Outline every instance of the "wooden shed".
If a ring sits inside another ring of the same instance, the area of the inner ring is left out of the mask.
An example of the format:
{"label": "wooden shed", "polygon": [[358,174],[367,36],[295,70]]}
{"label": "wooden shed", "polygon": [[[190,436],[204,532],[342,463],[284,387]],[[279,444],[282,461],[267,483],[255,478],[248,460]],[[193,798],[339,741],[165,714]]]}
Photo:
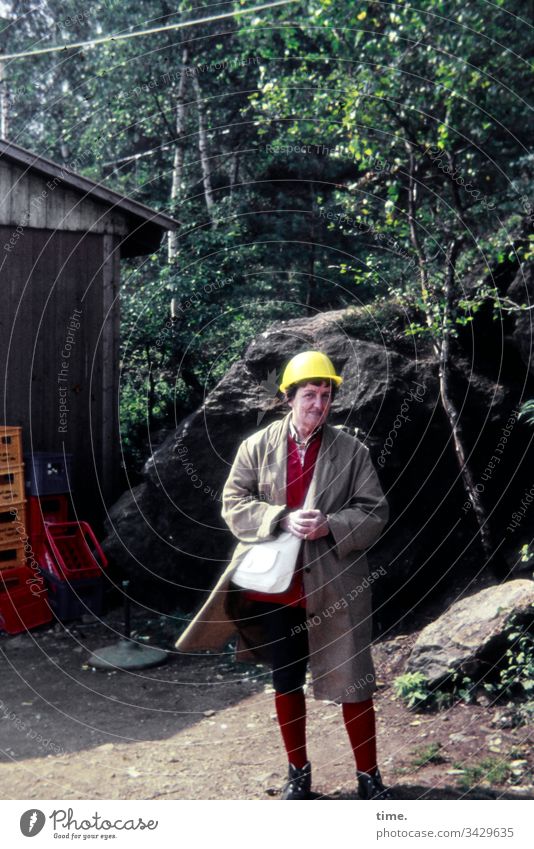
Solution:
{"label": "wooden shed", "polygon": [[72,452],[74,459],[72,491],[79,516],[96,519],[123,489],[120,470],[119,399],[119,306],[120,258],[144,255],[158,250],[164,231],[177,229],[177,221],[13,143],[0,140],[0,314],[1,412],[0,423],[23,426],[24,451]]}

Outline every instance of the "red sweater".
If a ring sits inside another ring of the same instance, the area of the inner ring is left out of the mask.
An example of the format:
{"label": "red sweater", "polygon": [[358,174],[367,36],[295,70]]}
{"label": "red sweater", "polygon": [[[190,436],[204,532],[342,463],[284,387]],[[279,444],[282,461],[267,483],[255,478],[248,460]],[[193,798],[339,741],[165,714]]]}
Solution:
{"label": "red sweater", "polygon": [[[286,502],[287,507],[291,511],[301,508],[303,504],[310,484],[321,443],[322,431],[320,431],[308,445],[304,459],[304,465],[302,467],[296,443],[289,432],[288,436]],[[284,593],[269,594],[252,591],[245,591],[246,598],[252,600],[276,603],[292,606],[306,606],[306,600],[302,579],[303,557],[301,546],[291,584]]]}

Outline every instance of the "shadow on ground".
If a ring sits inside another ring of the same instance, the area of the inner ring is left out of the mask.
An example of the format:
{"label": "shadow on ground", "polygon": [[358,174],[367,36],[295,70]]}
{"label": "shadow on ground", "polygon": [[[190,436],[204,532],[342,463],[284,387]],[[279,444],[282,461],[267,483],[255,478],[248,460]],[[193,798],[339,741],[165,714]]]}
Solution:
{"label": "shadow on ground", "polygon": [[87,662],[92,652],[117,641],[122,633],[121,612],[107,615],[105,620],[60,624],[11,637],[6,635],[0,636],[0,679],[2,683],[0,717],[0,763],[74,753],[111,743],[134,743],[167,739],[202,720],[208,713],[221,711],[262,690],[270,678],[266,669],[246,664],[234,664],[231,653],[189,656],[172,652],[177,629],[167,622],[165,629],[159,627],[158,617],[152,624],[138,614],[132,621],[132,635],[139,642],[170,650],[169,659],[165,665],[141,671],[94,671]]}
{"label": "shadow on ground", "polygon": [[[520,790],[512,791],[485,789],[471,789],[467,791],[462,791],[452,787],[433,788],[420,785],[410,785],[404,784],[391,787],[392,800],[514,800],[534,800],[534,793],[525,793]],[[356,792],[352,793],[342,793],[330,795],[316,795],[317,800],[359,800]]]}

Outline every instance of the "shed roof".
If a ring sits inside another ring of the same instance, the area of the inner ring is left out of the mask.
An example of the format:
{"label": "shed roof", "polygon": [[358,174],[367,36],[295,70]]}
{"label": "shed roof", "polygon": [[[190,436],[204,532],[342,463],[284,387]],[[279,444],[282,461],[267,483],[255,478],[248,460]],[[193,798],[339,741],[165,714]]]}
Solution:
{"label": "shed roof", "polygon": [[47,158],[32,152],[10,141],[0,139],[0,158],[13,163],[23,168],[25,172],[33,172],[47,178],[57,178],[67,187],[86,198],[90,199],[124,215],[128,223],[129,232],[123,239],[121,245],[121,256],[133,256],[151,253],[159,247],[164,231],[175,230],[180,226],[176,220],[165,214],[154,210],[144,204],[123,195],[71,170],[66,166],[60,165]]}

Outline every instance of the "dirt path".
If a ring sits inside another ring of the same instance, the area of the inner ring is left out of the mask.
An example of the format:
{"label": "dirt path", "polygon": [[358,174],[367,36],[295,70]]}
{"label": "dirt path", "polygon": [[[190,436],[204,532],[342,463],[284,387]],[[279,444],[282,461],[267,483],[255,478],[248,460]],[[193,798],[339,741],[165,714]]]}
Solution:
{"label": "dirt path", "polygon": [[[109,627],[120,628],[120,621],[109,618],[106,625],[80,625],[67,630],[60,626],[20,637],[1,639],[2,695],[0,699],[0,796],[4,799],[34,798],[63,799],[276,799],[285,778],[286,765],[275,717],[268,673],[263,667],[235,665],[229,656],[174,657],[166,666],[136,674],[93,672],[85,663],[89,651],[113,640]],[[375,658],[382,677],[376,701],[381,769],[398,798],[452,798],[466,796],[462,781],[469,777],[457,765],[470,767],[489,757],[508,768],[508,778],[471,788],[469,798],[534,798],[532,779],[532,728],[499,728],[499,708],[460,705],[439,714],[411,714],[394,698],[390,682],[401,672],[414,637],[402,636],[376,647]],[[315,701],[308,695],[309,754],[314,770],[314,788],[321,798],[354,798],[355,781],[353,763],[338,705]],[[168,645],[173,623],[163,620],[144,627],[152,642]],[[419,767],[418,762],[432,752],[432,761]]]}

